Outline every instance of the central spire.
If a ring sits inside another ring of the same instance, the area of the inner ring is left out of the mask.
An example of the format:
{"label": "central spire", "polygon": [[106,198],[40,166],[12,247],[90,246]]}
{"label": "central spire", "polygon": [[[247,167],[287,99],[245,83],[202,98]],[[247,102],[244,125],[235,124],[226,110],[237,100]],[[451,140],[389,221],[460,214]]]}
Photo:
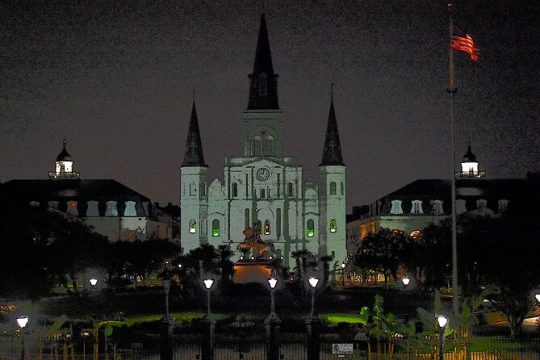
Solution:
{"label": "central spire", "polygon": [[255,59],[253,69],[253,73],[249,75],[250,83],[250,89],[248,106],[247,110],[275,110],[279,109],[277,90],[277,79],[278,75],[274,73],[266,23],[264,13],[261,17]]}

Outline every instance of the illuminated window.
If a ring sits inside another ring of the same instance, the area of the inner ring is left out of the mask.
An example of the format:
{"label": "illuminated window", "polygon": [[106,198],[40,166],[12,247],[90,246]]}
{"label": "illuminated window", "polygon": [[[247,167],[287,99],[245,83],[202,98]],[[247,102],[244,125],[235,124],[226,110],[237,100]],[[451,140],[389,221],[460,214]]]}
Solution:
{"label": "illuminated window", "polygon": [[237,197],[238,195],[238,184],[235,182],[233,182],[232,187],[232,195],[233,197]]}
{"label": "illuminated window", "polygon": [[423,214],[422,203],[422,201],[420,200],[414,200],[412,201],[411,214]]}
{"label": "illuminated window", "polygon": [[192,220],[189,221],[189,232],[192,233],[196,233],[197,228],[196,225],[196,221],[192,219]]}
{"label": "illuminated window", "polygon": [[259,96],[266,96],[267,94],[267,76],[264,72],[259,75]]}
{"label": "illuminated window", "polygon": [[287,184],[287,193],[289,197],[292,197],[293,195],[293,182],[292,184],[291,182]]}
{"label": "illuminated window", "polygon": [[219,237],[220,235],[220,223],[218,219],[214,219],[212,222],[212,236],[215,237]]}
{"label": "illuminated window", "polygon": [[331,233],[333,233],[337,232],[337,223],[336,219],[332,219],[330,222],[330,227],[329,229]]}
{"label": "illuminated window", "polygon": [[391,202],[392,206],[390,212],[392,214],[403,214],[402,206],[402,201],[400,200],[392,200]]}
{"label": "illuminated window", "polygon": [[335,182],[331,182],[330,185],[330,195],[336,195],[336,184]]}
{"label": "illuminated window", "polygon": [[307,222],[307,229],[306,233],[307,237],[314,237],[315,235],[314,221],[311,219],[310,218]]}
{"label": "illuminated window", "polygon": [[266,235],[270,235],[271,231],[270,230],[270,224],[269,220],[265,220],[264,227],[264,234]]}
{"label": "illuminated window", "polygon": [[106,209],[105,216],[118,216],[117,206],[117,202],[115,201],[107,201],[106,204]]}
{"label": "illuminated window", "polygon": [[501,212],[506,212],[507,210],[509,201],[505,199],[502,199],[498,201],[498,211]]}
{"label": "illuminated window", "polygon": [[443,205],[443,201],[439,200],[435,200],[433,201],[432,214],[435,215],[442,215],[444,214]]}

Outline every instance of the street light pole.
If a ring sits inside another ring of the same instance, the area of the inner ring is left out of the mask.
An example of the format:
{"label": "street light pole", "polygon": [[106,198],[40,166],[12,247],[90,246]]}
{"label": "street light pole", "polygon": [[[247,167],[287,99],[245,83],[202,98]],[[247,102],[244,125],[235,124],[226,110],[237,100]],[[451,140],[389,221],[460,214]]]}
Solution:
{"label": "street light pole", "polygon": [[171,319],[169,308],[169,298],[171,283],[168,273],[165,273],[163,279],[163,286],[165,297],[165,313],[163,318],[161,322],[161,335],[160,360],[173,360],[173,353],[174,343],[173,338],[174,324]]}
{"label": "street light pole", "polygon": [[210,301],[211,293],[211,289],[214,283],[213,279],[208,278],[202,281],[207,291],[207,312],[201,321],[202,325],[202,334],[203,342],[201,348],[201,356],[202,360],[214,360],[214,336],[215,322],[211,316]]}
{"label": "street light pole", "polygon": [[275,302],[274,293],[278,280],[275,278],[269,278],[268,282],[270,286],[271,304],[270,312],[269,316],[265,319],[266,338],[267,360],[279,360],[280,344],[280,323],[281,321],[275,312]]}
{"label": "street light pole", "polygon": [[438,315],[437,317],[437,321],[439,328],[439,360],[444,360],[444,348],[443,350],[444,344],[444,330],[448,323],[448,319],[446,316],[442,315]]}
{"label": "street light pole", "polygon": [[307,360],[319,360],[320,348],[319,334],[320,328],[320,320],[316,315],[315,317],[314,306],[316,288],[319,282],[319,279],[315,277],[311,277],[307,280],[312,289],[311,306],[311,311],[309,316],[306,320],[306,324],[308,337],[307,342]]}
{"label": "street light pole", "polygon": [[345,270],[346,264],[344,262],[341,264],[342,274],[342,288],[346,287],[345,286]]}
{"label": "street light pole", "polygon": [[28,322],[28,316],[21,316],[17,318],[17,323],[21,330],[21,360],[25,360],[25,337],[24,330]]}

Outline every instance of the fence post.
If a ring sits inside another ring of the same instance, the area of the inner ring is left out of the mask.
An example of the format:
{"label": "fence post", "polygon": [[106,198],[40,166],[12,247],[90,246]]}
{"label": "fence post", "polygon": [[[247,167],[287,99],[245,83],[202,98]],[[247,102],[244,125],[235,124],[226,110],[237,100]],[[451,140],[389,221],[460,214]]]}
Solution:
{"label": "fence post", "polygon": [[320,338],[319,340],[320,328],[321,322],[319,318],[315,316],[310,316],[305,320],[306,324],[307,332],[307,360],[319,360],[320,348]]}
{"label": "fence post", "polygon": [[171,320],[167,319],[163,319],[160,324],[160,360],[173,360],[173,351],[174,345],[173,332],[174,324]]}

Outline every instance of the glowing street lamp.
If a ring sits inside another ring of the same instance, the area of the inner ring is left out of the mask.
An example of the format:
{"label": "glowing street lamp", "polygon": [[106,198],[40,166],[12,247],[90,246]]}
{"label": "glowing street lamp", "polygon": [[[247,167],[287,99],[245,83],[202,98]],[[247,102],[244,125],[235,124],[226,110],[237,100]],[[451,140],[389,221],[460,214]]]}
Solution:
{"label": "glowing street lamp", "polygon": [[440,314],[442,315],[438,315],[436,319],[439,327],[439,360],[443,360],[444,358],[444,348],[443,350],[444,344],[444,330],[448,323],[448,318],[444,315]]}
{"label": "glowing street lamp", "polygon": [[207,317],[210,318],[211,318],[210,305],[210,292],[214,282],[214,280],[209,278],[209,279],[202,280],[207,291]]}
{"label": "glowing street lamp", "polygon": [[312,289],[312,293],[311,306],[310,318],[313,318],[314,314],[314,308],[315,294],[316,288],[319,282],[319,279],[315,277],[311,277],[308,279],[309,285],[310,285]]}
{"label": "glowing street lamp", "polygon": [[272,277],[268,279],[268,282],[271,289],[270,294],[271,292],[271,308],[270,317],[277,317],[277,315],[275,313],[275,305],[274,294],[274,290],[278,282],[278,280],[277,279]]}
{"label": "glowing street lamp", "polygon": [[540,293],[536,293],[538,294],[535,294],[535,298],[538,303],[540,303]]}
{"label": "glowing street lamp", "polygon": [[92,287],[95,287],[97,285],[98,281],[96,278],[91,278],[89,281]]}
{"label": "glowing street lamp", "polygon": [[409,285],[410,281],[410,278],[407,276],[406,276],[402,278],[403,286],[404,284],[405,288]]}
{"label": "glowing street lamp", "polygon": [[25,360],[25,349],[24,332],[24,328],[27,326],[28,322],[28,316],[21,316],[17,318],[17,323],[21,330],[21,360]]}

